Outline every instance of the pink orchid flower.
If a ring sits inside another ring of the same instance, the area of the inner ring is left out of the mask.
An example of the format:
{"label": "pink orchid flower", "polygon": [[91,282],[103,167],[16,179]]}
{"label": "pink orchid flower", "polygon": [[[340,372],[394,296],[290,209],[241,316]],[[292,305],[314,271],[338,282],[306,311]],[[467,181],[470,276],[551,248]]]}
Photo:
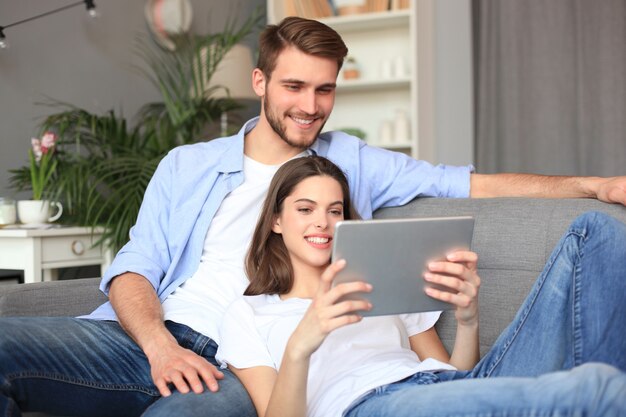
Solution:
{"label": "pink orchid flower", "polygon": [[55,144],[58,138],[57,135],[51,132],[45,132],[41,140],[41,150],[43,154],[45,154],[54,147]]}
{"label": "pink orchid flower", "polygon": [[43,153],[42,145],[40,140],[36,138],[31,138],[31,142],[33,153],[37,162],[41,160]]}

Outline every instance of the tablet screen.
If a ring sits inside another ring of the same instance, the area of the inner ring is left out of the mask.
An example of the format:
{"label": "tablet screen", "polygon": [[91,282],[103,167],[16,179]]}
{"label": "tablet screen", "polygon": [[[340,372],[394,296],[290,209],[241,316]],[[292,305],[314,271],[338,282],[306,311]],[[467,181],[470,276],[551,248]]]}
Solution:
{"label": "tablet screen", "polygon": [[371,293],[351,294],[348,298],[366,298],[374,305],[371,310],[358,313],[364,316],[371,316],[444,310],[453,309],[453,305],[429,297],[424,291],[425,285],[431,285],[422,278],[428,262],[435,260],[444,260],[446,254],[453,251],[470,249],[473,231],[474,219],[466,216],[429,218],[370,220],[363,221],[353,220],[339,222],[335,229],[332,257],[333,261],[345,258],[347,263],[345,268],[337,274],[334,284],[358,280],[372,283],[373,289]]}

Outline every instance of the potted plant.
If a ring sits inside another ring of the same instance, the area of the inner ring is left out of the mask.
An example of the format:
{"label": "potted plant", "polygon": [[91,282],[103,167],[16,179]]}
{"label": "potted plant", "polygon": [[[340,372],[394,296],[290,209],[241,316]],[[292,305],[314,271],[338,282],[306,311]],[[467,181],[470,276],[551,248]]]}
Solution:
{"label": "potted plant", "polygon": [[[162,101],[144,105],[138,113],[132,126],[126,119],[112,110],[104,114],[95,114],[69,104],[57,102],[47,103],[55,108],[61,107],[62,111],[48,116],[41,125],[42,130],[56,132],[59,136],[55,180],[47,186],[50,197],[63,202],[65,210],[63,222],[95,228],[102,227],[104,232],[98,244],[105,243],[116,252],[128,239],[129,230],[135,222],[146,188],[159,162],[167,152],[176,146],[208,139],[201,134],[226,111],[238,108],[238,104],[230,98],[214,98],[215,93],[223,86],[206,86],[225,54],[261,24],[263,15],[257,11],[237,27],[232,20],[221,33],[203,35],[183,34],[175,37],[176,48],[172,51],[161,48],[143,38],[138,38],[137,51],[146,66],[139,70],[149,78],[161,94]],[[13,171],[12,186],[20,190],[31,188],[33,184],[27,175],[26,167]]]}
{"label": "potted plant", "polygon": [[[28,153],[29,159],[29,164],[27,168],[32,192],[32,199],[18,201],[17,210],[20,220],[23,224],[34,225],[39,225],[57,220],[62,214],[62,205],[57,202],[53,202],[45,198],[54,179],[58,162],[56,155],[56,143],[58,139],[57,135],[49,131],[44,133],[41,139],[37,138],[31,138],[31,148]],[[54,216],[50,216],[52,206],[56,206],[56,212]]]}

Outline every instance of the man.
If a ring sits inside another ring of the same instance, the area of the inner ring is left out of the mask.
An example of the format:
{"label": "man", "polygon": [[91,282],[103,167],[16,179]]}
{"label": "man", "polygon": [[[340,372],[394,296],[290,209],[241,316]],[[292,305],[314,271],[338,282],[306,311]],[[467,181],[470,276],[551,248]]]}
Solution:
{"label": "man", "polygon": [[[236,136],[174,149],[160,164],[148,188],[129,242],[119,253],[100,284],[111,300],[84,319],[0,319],[0,413],[19,416],[18,408],[76,415],[215,416],[255,416],[248,394],[229,371],[216,369],[214,356],[219,340],[218,324],[227,305],[248,285],[243,270],[243,258],[259,211],[273,173],[288,159],[312,153],[328,157],[346,171],[358,211],[365,219],[380,207],[404,204],[417,196],[460,197],[519,196],[590,197],[626,204],[626,178],[574,178],[511,174],[481,175],[472,173],[471,167],[434,166],[397,153],[370,147],[353,137],[338,132],[319,135],[333,108],[337,74],[348,51],[338,34],[319,22],[289,17],[276,26],[270,26],[261,34],[259,66],[252,74],[253,89],[263,102],[259,118],[249,121]],[[28,354],[21,349],[28,344]]]}

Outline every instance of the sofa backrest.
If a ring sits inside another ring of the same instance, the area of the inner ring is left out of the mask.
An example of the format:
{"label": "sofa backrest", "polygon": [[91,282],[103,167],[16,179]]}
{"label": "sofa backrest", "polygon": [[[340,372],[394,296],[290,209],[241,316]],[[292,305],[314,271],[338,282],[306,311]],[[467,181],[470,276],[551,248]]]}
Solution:
{"label": "sofa backrest", "polygon": [[[480,297],[480,347],[483,354],[492,345],[496,338],[511,320],[546,262],[552,250],[571,221],[583,212],[593,210],[606,212],[626,223],[626,208],[618,205],[609,205],[595,200],[575,199],[523,199],[519,198],[493,199],[451,199],[428,198],[415,200],[404,206],[380,210],[375,214],[375,218],[420,217],[470,215],[476,218],[472,248],[480,255],[478,267],[482,282]],[[89,313],[107,299],[98,289],[99,278],[28,284],[0,285],[0,316],[75,316]],[[445,312],[437,325],[438,331],[448,350],[452,349],[456,327],[453,313]]]}
{"label": "sofa backrest", "polygon": [[[476,218],[472,248],[479,256],[478,271],[482,281],[479,298],[480,314],[480,342],[481,354],[485,353],[505,327],[510,323],[561,236],[576,217],[586,211],[603,211],[626,223],[626,208],[619,205],[612,205],[589,199],[537,199],[515,198],[479,199],[455,199],[423,198],[415,200],[404,206],[379,210],[374,216],[378,218],[453,216],[460,215],[470,215]],[[452,312],[445,312],[437,325],[437,330],[449,352],[454,342],[456,323]]]}

